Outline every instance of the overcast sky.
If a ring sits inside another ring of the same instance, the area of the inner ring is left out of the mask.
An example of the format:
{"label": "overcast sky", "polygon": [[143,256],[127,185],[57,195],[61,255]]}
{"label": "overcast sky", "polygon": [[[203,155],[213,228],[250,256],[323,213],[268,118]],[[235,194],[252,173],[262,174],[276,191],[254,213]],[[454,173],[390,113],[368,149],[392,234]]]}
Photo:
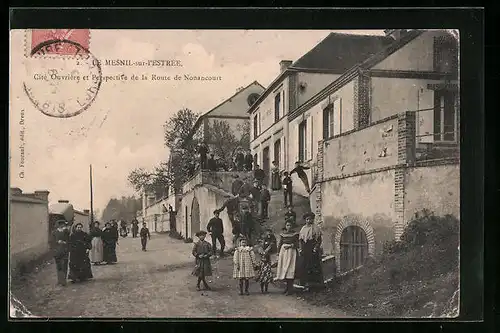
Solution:
{"label": "overcast sky", "polygon": [[[133,82],[103,83],[95,101],[88,110],[73,118],[59,119],[45,116],[31,105],[21,88],[25,77],[24,63],[25,31],[11,31],[11,48],[10,167],[11,187],[19,187],[25,192],[46,189],[50,191],[49,201],[53,202],[62,199],[70,200],[76,208],[81,210],[90,208],[89,191],[89,164],[94,166],[94,207],[102,210],[110,198],[134,194],[126,179],[129,172],[138,166],[149,169],[167,157],[163,142],[162,124],[179,109],[186,107],[198,112],[206,112],[234,93],[238,87],[247,85],[256,80],[266,87],[279,73],[279,61],[284,60],[296,60],[328,35],[329,31],[254,31],[232,30],[223,31],[197,30],[183,31],[91,30],[90,50],[98,59],[129,59],[133,60],[154,59],[179,59],[183,64],[182,69],[164,68],[111,67],[103,65],[103,76],[117,73],[132,74],[180,74],[221,75],[223,80],[211,83],[175,82]],[[24,109],[25,127],[25,178],[19,179],[19,113]],[[382,30],[372,31],[358,30],[337,32],[364,34],[383,34]]]}

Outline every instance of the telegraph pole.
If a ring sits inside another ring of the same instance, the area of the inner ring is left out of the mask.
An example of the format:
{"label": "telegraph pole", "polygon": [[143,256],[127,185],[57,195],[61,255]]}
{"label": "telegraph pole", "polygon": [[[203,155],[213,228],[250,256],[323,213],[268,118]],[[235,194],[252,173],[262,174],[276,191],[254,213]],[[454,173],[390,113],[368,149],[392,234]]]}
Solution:
{"label": "telegraph pole", "polygon": [[93,201],[93,190],[92,171],[92,165],[90,165],[90,222],[92,227],[94,223],[94,218]]}

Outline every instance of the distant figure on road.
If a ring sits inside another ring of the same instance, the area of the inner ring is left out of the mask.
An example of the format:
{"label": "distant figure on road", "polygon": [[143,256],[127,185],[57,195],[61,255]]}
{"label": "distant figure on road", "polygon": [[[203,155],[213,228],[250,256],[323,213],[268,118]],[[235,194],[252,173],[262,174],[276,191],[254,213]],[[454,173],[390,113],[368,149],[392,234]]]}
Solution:
{"label": "distant figure on road", "polygon": [[90,231],[90,236],[92,239],[92,248],[90,252],[90,258],[91,262],[97,265],[101,264],[103,261],[103,250],[102,231],[100,228],[100,223],[97,221],[95,221],[93,226]]}
{"label": "distant figure on road", "polygon": [[143,223],[143,227],[141,229],[140,234],[142,249],[142,251],[147,251],[146,247],[147,245],[148,240],[152,239],[151,238],[149,230],[146,225],[146,223]]}
{"label": "distant figure on road", "polygon": [[89,252],[92,247],[90,235],[83,231],[83,224],[78,222],[75,226],[75,232],[70,237],[70,243],[69,273],[68,278],[73,282],[82,281],[93,278],[89,256]]}
{"label": "distant figure on road", "polygon": [[307,175],[304,170],[307,170],[311,168],[309,167],[301,165],[303,164],[299,161],[298,160],[295,164],[295,168],[290,172],[290,177],[293,173],[297,173],[297,176],[300,178],[304,185],[307,192],[310,193],[310,188],[308,180]]}
{"label": "distant figure on road", "polygon": [[125,220],[121,220],[120,223],[120,234],[122,237],[126,237],[128,233],[127,228],[127,224]]}
{"label": "distant figure on road", "polygon": [[208,169],[207,168],[207,160],[208,148],[205,142],[202,142],[198,148],[198,152],[200,156],[200,165],[202,170]]}
{"label": "distant figure on road", "polygon": [[117,262],[116,249],[116,245],[118,238],[117,234],[115,230],[109,222],[106,223],[102,233],[103,245],[103,261],[108,264],[113,264]]}
{"label": "distant figure on road", "polygon": [[70,237],[70,233],[66,226],[66,220],[59,220],[55,223],[57,224],[57,229],[53,233],[54,240],[54,244],[53,252],[56,265],[57,273],[57,284],[59,285],[66,286],[67,273],[68,269],[69,243]]}
{"label": "distant figure on road", "polygon": [[217,241],[219,241],[221,247],[220,256],[224,256],[225,242],[223,234],[224,231],[223,226],[223,221],[219,218],[219,213],[216,209],[213,213],[214,217],[210,219],[207,225],[207,231],[211,234],[212,242],[212,246],[213,254],[216,255],[217,245]]}
{"label": "distant figure on road", "polygon": [[288,173],[286,171],[283,173],[284,177],[282,183],[283,184],[284,204],[285,208],[289,206],[293,207],[292,195],[292,191],[293,183],[291,178]]}
{"label": "distant figure on road", "polygon": [[249,296],[249,279],[255,277],[255,271],[257,268],[257,264],[254,251],[252,247],[248,245],[246,238],[242,237],[239,241],[239,245],[236,249],[233,256],[233,278],[238,279],[239,283],[240,295],[243,295],[243,286],[245,289],[245,294]]}
{"label": "distant figure on road", "polygon": [[244,159],[244,167],[246,171],[252,171],[253,167],[253,157],[250,151],[247,151],[247,152]]}
{"label": "distant figure on road", "polygon": [[199,241],[195,243],[193,248],[192,253],[195,258],[195,267],[192,274],[198,277],[196,289],[200,291],[200,285],[202,281],[205,290],[211,290],[207,283],[205,278],[212,275],[212,271],[210,259],[211,254],[212,250],[210,245],[205,239],[207,232],[205,231],[199,231],[194,235],[199,238]]}
{"label": "distant figure on road", "polygon": [[133,238],[136,238],[138,236],[139,228],[138,226],[139,224],[138,220],[134,218],[134,220],[132,222],[132,234]]}

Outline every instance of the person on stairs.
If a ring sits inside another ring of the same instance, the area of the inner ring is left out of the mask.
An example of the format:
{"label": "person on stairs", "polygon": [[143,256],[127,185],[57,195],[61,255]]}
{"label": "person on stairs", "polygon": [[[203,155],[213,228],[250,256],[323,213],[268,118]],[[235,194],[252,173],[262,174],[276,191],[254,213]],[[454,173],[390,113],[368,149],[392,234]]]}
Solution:
{"label": "person on stairs", "polygon": [[284,177],[282,181],[284,198],[284,206],[287,207],[293,207],[292,197],[292,193],[293,183],[291,178],[288,172],[284,171],[286,172],[283,173]]}
{"label": "person on stairs", "polygon": [[299,178],[302,181],[307,192],[308,193],[310,193],[310,188],[307,175],[304,170],[307,170],[311,168],[306,166],[305,166],[299,161],[298,160],[295,164],[295,168],[290,172],[290,176],[294,173],[296,173]]}
{"label": "person on stairs", "polygon": [[260,197],[261,205],[261,217],[262,219],[266,219],[270,216],[268,216],[268,211],[269,203],[271,199],[270,193],[266,186],[262,184],[261,189],[261,193]]}

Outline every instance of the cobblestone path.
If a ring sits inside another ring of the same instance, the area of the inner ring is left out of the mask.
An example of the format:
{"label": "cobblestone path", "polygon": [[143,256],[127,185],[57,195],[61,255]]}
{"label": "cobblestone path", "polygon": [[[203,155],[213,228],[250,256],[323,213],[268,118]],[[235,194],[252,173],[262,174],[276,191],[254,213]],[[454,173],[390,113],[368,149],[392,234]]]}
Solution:
{"label": "cobblestone path", "polygon": [[55,263],[51,262],[39,268],[25,279],[14,281],[12,285],[12,293],[17,300],[36,317],[113,317],[128,318],[132,317],[207,318],[324,318],[347,317],[344,313],[336,309],[315,307],[294,296],[284,296],[279,286],[270,286],[270,294],[261,295],[258,283],[251,281],[250,296],[239,296],[237,288],[237,282],[232,279],[232,258],[216,259],[212,261],[214,273],[208,280],[214,291],[196,291],[196,278],[191,275],[193,267],[193,259],[191,255],[192,244],[187,244],[164,235],[153,235],[146,252],[141,251],[140,239],[121,238],[117,247],[118,262],[116,265],[92,266],[94,279],[84,283],[74,284],[69,283],[67,287],[56,287]]}

